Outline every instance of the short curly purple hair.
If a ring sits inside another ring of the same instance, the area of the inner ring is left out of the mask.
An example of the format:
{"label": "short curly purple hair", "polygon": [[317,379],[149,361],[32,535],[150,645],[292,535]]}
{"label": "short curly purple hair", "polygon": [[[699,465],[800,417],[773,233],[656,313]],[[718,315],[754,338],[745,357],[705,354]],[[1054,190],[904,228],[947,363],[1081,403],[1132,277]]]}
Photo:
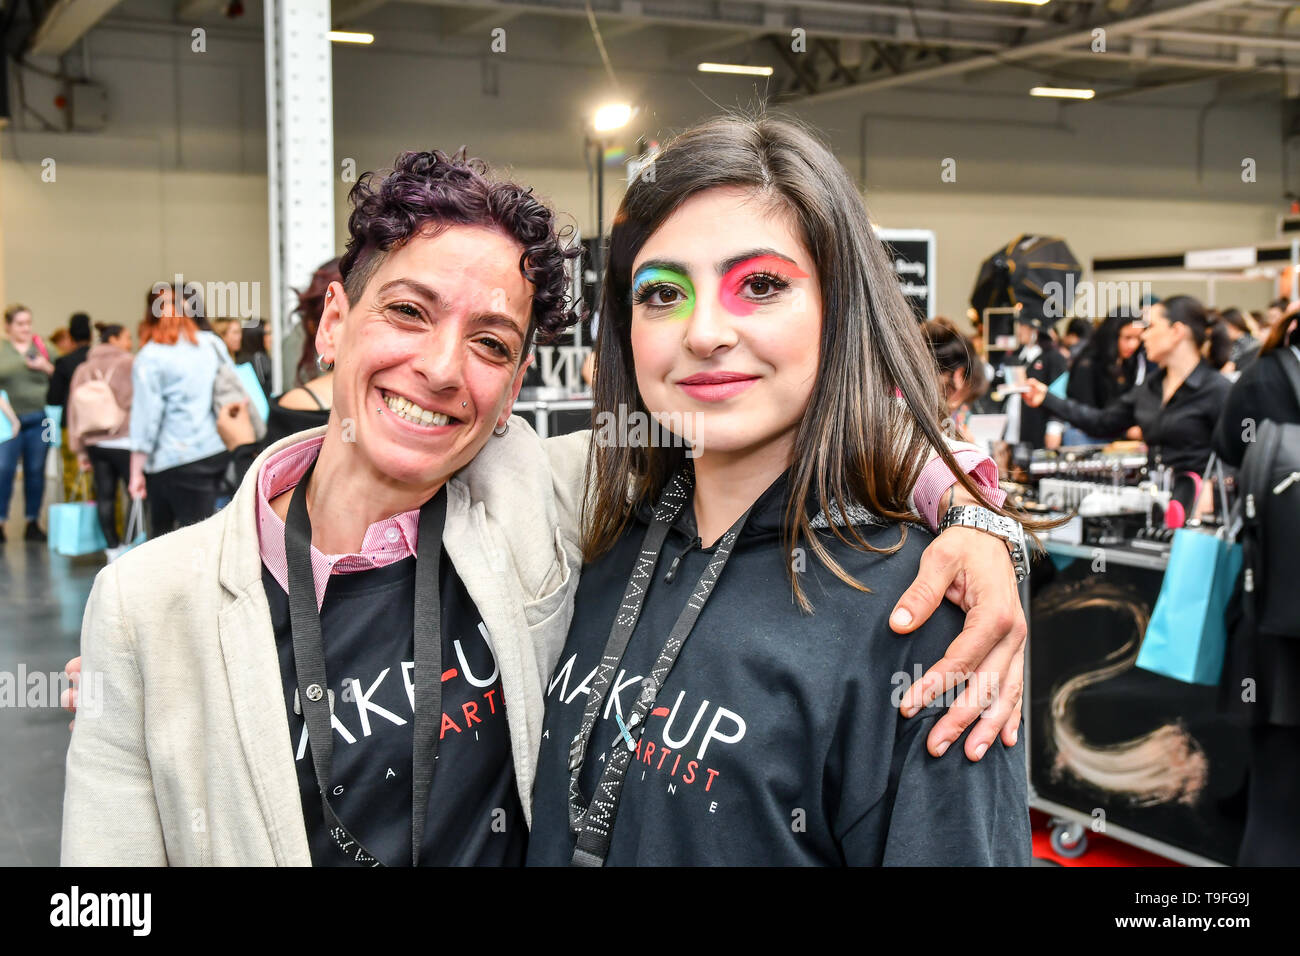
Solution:
{"label": "short curly purple hair", "polygon": [[521,274],[534,288],[531,316],[522,354],[526,354],[535,333],[544,342],[578,321],[567,293],[569,282],[567,262],[579,254],[577,244],[566,250],[552,210],[517,183],[492,179],[487,163],[467,156],[464,146],[451,156],[439,150],[402,152],[387,175],[366,172],[350,190],[349,241],[339,266],[348,299],[355,303],[389,252],[430,226],[471,225],[499,228],[523,246],[519,265]]}

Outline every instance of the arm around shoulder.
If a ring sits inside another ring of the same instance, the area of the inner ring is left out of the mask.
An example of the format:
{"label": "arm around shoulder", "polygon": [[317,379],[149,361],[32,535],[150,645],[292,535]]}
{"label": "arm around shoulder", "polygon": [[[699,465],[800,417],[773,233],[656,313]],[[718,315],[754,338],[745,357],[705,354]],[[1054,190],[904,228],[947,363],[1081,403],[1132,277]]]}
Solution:
{"label": "arm around shoulder", "polygon": [[83,618],[82,647],[83,664],[77,717],[68,751],[62,836],[62,864],[76,866],[159,866],[168,863],[145,744],[143,682],[129,625],[123,613],[116,566],[110,565],[98,574]]}

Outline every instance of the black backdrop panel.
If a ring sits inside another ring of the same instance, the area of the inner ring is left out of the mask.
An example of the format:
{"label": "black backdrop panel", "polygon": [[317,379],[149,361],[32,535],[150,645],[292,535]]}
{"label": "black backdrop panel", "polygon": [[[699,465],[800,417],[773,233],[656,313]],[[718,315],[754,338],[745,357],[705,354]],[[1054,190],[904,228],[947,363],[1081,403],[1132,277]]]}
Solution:
{"label": "black backdrop panel", "polygon": [[924,321],[935,314],[935,297],[934,278],[929,271],[930,241],[925,239],[900,239],[885,240],[886,251],[890,256],[892,266],[904,291],[904,295],[918,321]]}
{"label": "black backdrop panel", "polygon": [[1095,818],[1099,809],[1107,822],[1211,860],[1232,864],[1243,833],[1247,761],[1245,731],[1217,713],[1217,688],[1186,684],[1138,669],[1131,665],[1160,588],[1163,572],[1108,562],[1104,572],[1093,573],[1091,560],[1052,555],[1058,572],[1031,599],[1030,778],[1037,795]]}

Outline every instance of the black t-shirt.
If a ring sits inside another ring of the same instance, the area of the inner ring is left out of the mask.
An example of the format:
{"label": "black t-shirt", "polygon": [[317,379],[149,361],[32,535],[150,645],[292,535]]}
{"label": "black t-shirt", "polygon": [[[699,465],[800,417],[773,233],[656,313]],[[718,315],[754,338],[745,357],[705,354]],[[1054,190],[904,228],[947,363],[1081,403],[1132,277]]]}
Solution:
{"label": "black t-shirt", "polygon": [[[412,785],[414,557],[379,569],[331,576],[320,613],[329,687],[334,695],[334,743],[330,801],[335,814],[358,840],[385,865],[410,866]],[[517,789],[499,670],[480,615],[444,550],[441,558],[442,718],[420,865],[521,865],[527,846],[527,830]],[[263,578],[275,631],[293,750],[312,860],[316,866],[350,865],[326,828],[303,718],[295,709],[297,686],[287,594],[264,567]]]}
{"label": "black t-shirt", "polygon": [[[793,562],[816,612],[804,615],[793,602],[779,531],[784,505],[782,481],[760,497],[726,567],[659,694],[627,770],[607,865],[1028,865],[1030,844],[1023,736],[1013,749],[996,742],[977,764],[963,754],[965,735],[937,760],[925,753],[926,736],[947,707],[934,707],[905,721],[896,709],[904,689],[938,659],[963,626],[960,611],[945,601],[911,637],[890,632],[886,617],[916,572],[928,534],[914,526],[903,549],[891,555],[855,552],[822,531],[822,543],[872,594],[863,594],[836,580],[804,546]],[[629,577],[639,555],[647,524],[635,520],[610,552],[583,570],[566,647],[548,684],[528,856],[529,865],[568,865],[576,842],[568,824],[568,754]],[[640,687],[714,551],[698,547],[690,506],[668,536],[636,627],[597,721],[578,782],[585,806],[593,794],[612,746],[623,746],[616,715],[627,721]],[[859,528],[872,547],[887,548],[899,543],[898,525]],[[666,579],[677,555],[682,555],[671,582]]]}

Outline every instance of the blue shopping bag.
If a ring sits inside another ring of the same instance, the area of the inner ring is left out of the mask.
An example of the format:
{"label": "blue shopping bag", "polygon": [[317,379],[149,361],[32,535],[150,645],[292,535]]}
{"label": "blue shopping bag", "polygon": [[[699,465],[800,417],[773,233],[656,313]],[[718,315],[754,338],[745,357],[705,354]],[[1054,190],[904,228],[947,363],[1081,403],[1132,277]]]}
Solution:
{"label": "blue shopping bag", "polygon": [[251,362],[245,362],[236,366],[235,370],[245,391],[250,398],[251,406],[261,417],[262,422],[267,422],[269,418],[269,401],[259,382],[256,372]]}
{"label": "blue shopping bag", "polygon": [[1137,667],[1187,683],[1217,686],[1221,675],[1227,639],[1225,613],[1243,562],[1242,545],[1209,532],[1191,528],[1182,528],[1175,531],[1169,559],[1158,598],[1144,636],[1136,663]]}
{"label": "blue shopping bag", "polygon": [[8,403],[8,398],[6,390],[0,389],[0,443],[7,442],[17,436],[20,426],[17,419]]}
{"label": "blue shopping bag", "polygon": [[79,494],[83,499],[50,505],[47,514],[47,541],[50,552],[68,556],[79,556],[104,550],[107,545],[99,521],[95,503],[84,499],[89,498],[88,474],[82,471],[73,488],[74,497]]}

